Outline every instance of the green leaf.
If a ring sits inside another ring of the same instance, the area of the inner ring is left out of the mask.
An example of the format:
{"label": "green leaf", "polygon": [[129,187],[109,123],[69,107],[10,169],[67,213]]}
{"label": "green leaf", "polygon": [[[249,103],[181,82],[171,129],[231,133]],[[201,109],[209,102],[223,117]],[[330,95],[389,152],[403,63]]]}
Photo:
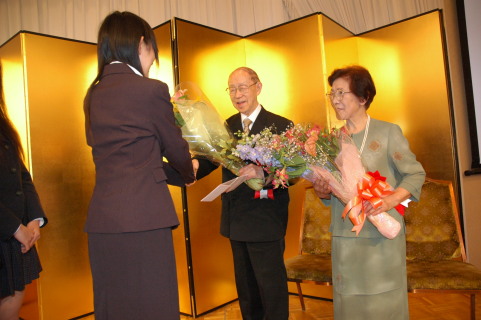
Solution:
{"label": "green leaf", "polygon": [[185,122],[182,116],[179,112],[174,112],[175,120],[175,122],[176,126],[180,128],[184,126],[185,124]]}

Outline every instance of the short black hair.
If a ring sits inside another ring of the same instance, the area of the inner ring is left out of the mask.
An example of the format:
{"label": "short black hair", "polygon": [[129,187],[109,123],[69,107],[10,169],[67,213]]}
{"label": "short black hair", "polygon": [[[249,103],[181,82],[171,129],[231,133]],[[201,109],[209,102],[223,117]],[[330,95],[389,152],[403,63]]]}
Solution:
{"label": "short black hair", "polygon": [[140,72],[142,72],[142,68],[139,57],[138,48],[141,37],[144,37],[144,42],[152,47],[155,53],[155,58],[158,62],[158,50],[154,33],[149,24],[142,18],[130,12],[123,12],[115,11],[108,15],[104,20],[99,30],[98,37],[98,43],[97,47],[99,74],[103,70],[103,66],[109,64],[114,61],[118,61],[129,64]]}
{"label": "short black hair", "polygon": [[372,78],[368,70],[362,66],[356,65],[353,65],[342,68],[339,68],[334,70],[328,78],[328,84],[332,87],[334,81],[339,78],[344,78],[349,82],[350,90],[355,95],[359,98],[366,99],[365,108],[368,109],[376,94],[376,89]]}

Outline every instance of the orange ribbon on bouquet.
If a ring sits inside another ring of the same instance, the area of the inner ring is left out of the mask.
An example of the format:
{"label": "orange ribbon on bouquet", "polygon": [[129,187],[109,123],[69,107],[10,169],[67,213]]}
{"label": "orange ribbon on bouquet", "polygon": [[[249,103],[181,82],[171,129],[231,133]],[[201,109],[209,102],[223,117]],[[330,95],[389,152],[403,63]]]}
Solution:
{"label": "orange ribbon on bouquet", "polygon": [[343,219],[347,214],[354,226],[351,231],[355,231],[357,236],[359,234],[364,224],[366,217],[363,204],[366,201],[370,202],[373,208],[378,208],[382,202],[380,199],[393,193],[392,187],[386,182],[385,183],[386,178],[380,175],[378,171],[374,172],[367,172],[357,184],[357,188],[358,194],[352,199],[348,203],[345,207],[342,214]]}

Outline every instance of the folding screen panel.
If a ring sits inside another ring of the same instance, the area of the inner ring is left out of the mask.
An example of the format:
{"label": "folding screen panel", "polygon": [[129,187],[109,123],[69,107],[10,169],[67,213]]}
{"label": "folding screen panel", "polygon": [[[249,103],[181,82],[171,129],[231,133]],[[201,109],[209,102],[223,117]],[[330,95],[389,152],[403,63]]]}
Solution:
{"label": "folding screen panel", "polygon": [[[358,50],[357,39],[348,31],[338,24],[327,18],[323,17],[322,20],[322,33],[321,44],[324,49],[323,62],[324,68],[323,80],[325,84],[326,92],[330,90],[327,79],[332,70],[340,67],[354,64],[358,64]],[[343,121],[336,120],[336,115],[330,104],[329,98],[325,97],[329,127],[338,127],[343,125]]]}
{"label": "folding screen panel", "polygon": [[[186,302],[186,296],[181,294],[181,312],[198,315],[231,301],[237,298],[235,287],[232,257],[228,240],[220,235],[220,199],[210,202],[199,202],[203,197],[221,182],[221,170],[215,170],[212,174],[196,182],[194,186],[187,188],[187,206],[188,214],[182,222],[184,226],[188,223],[189,233],[185,236],[190,245],[191,263],[188,267],[191,274],[191,300]],[[235,112],[228,95],[225,90],[229,73],[235,68],[245,64],[244,44],[240,37],[178,19],[174,20],[176,30],[175,37],[175,68],[178,72],[177,78],[180,83],[188,81],[196,83],[217,109],[224,119]],[[192,303],[192,308],[186,308],[187,302]],[[180,283],[183,293],[186,288]]]}
{"label": "folding screen panel", "polygon": [[26,75],[28,86],[28,100],[32,163],[35,181],[50,222],[42,236],[39,246],[44,270],[39,282],[39,299],[41,303],[41,319],[64,319],[92,312],[92,291],[87,249],[87,238],[83,228],[94,179],[94,170],[90,150],[86,145],[84,129],[83,100],[86,90],[96,73],[96,46],[89,44],[35,35],[25,34]]}
{"label": "folding screen panel", "polygon": [[434,179],[451,180],[456,187],[458,183],[455,154],[454,135],[453,137],[447,70],[444,53],[442,23],[440,11],[436,11],[406,21],[366,33],[358,37],[359,57],[359,63],[369,68],[376,84],[377,94],[368,112],[374,117],[399,124],[410,142],[413,151],[424,166],[429,177]]}
{"label": "folding screen panel", "polygon": [[[93,311],[90,271],[88,264],[87,241],[83,228],[88,203],[93,185],[94,170],[89,149],[86,144],[84,136],[83,97],[88,86],[96,73],[96,58],[95,45],[26,33],[21,33],[14,38],[12,43],[21,42],[21,48],[17,59],[23,72],[24,100],[14,101],[8,98],[9,108],[24,109],[24,119],[16,118],[15,122],[25,140],[24,147],[30,160],[30,168],[42,203],[50,222],[42,231],[42,236],[38,243],[38,248],[44,270],[37,282],[38,288],[39,314],[29,314],[27,319],[68,319]],[[6,44],[1,49],[2,62],[10,44]],[[7,97],[11,94],[6,90]],[[11,81],[10,77],[4,81]]]}
{"label": "folding screen panel", "polygon": [[[257,71],[263,83],[263,89],[258,99],[267,110],[277,113],[290,119],[295,123],[310,122],[323,126],[327,126],[327,112],[325,95],[326,89],[324,81],[324,56],[322,42],[323,37],[322,28],[323,16],[316,14],[248,36],[246,40],[246,65]],[[290,199],[288,228],[285,239],[286,245],[285,256],[287,257],[297,254],[298,246],[300,219],[304,189],[309,183],[302,181],[289,188]],[[306,291],[313,295],[326,296],[318,292],[319,287],[315,287],[313,291]],[[291,286],[290,292],[296,292],[295,286]]]}
{"label": "folding screen panel", "polygon": [[[15,125],[21,140],[24,152],[26,165],[33,177],[34,176],[30,162],[31,154],[29,146],[30,142],[29,138],[28,111],[26,101],[26,90],[24,78],[24,64],[22,52],[22,43],[24,43],[24,35],[17,35],[11,39],[0,48],[0,60],[2,64],[3,72],[3,82],[4,96],[8,114],[10,118]],[[24,305],[21,311],[20,315],[25,318],[38,319],[39,312],[38,305],[38,287],[36,279],[25,289]]]}
{"label": "folding screen panel", "polygon": [[[173,231],[173,236],[176,259],[178,283],[179,285],[179,300],[181,313],[192,314],[192,306],[190,279],[190,270],[188,258],[190,254],[187,245],[189,240],[187,225],[189,221],[184,221],[184,213],[182,199],[182,189],[174,186],[169,186],[169,190],[172,196],[180,224],[178,228]],[[154,33],[156,37],[159,53],[159,62],[158,66],[154,64],[151,69],[149,76],[160,80],[168,84],[171,95],[174,93],[174,80],[173,55],[171,43],[172,41],[171,26],[170,21],[159,26],[154,28]]]}

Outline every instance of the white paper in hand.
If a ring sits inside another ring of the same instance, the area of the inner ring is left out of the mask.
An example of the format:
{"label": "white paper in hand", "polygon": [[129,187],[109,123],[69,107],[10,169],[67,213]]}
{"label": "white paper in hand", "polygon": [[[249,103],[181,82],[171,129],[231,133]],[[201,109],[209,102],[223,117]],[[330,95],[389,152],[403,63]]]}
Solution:
{"label": "white paper in hand", "polygon": [[212,201],[222,194],[223,193],[229,192],[235,189],[236,188],[245,181],[247,180],[247,176],[240,176],[236,178],[225,182],[219,185],[200,201],[203,202],[208,202]]}

